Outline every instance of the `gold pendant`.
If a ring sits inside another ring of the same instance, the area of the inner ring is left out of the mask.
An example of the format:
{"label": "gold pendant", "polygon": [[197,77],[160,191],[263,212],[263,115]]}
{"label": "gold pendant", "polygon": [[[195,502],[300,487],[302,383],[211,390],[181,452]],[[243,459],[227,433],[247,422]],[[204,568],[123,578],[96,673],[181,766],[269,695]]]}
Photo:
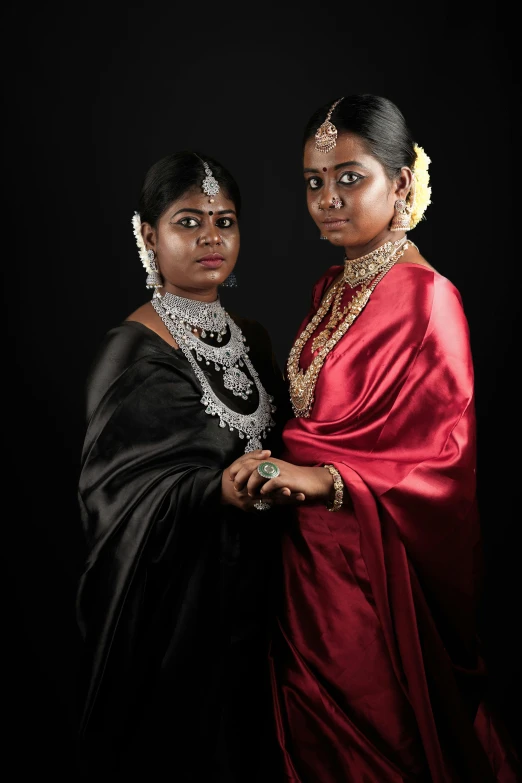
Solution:
{"label": "gold pendant", "polygon": [[330,338],[332,330],[333,329],[326,327],[312,342],[311,348],[313,353],[314,353],[321,348],[324,347]]}

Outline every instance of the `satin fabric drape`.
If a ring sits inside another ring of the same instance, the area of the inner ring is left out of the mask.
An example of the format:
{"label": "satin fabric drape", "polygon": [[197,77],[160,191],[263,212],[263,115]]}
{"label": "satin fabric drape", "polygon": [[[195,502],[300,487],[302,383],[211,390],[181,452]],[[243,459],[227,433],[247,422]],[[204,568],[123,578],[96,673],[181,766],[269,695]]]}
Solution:
{"label": "satin fabric drape", "polygon": [[[482,572],[481,537],[476,498],[476,457],[473,370],[468,327],[459,293],[450,281],[431,269],[406,262],[393,267],[377,286],[364,310],[326,359],[318,378],[311,417],[290,419],[284,430],[284,458],[301,465],[335,464],[345,482],[346,505],[335,514],[320,506],[299,508],[284,530],[282,546],[283,581],[278,630],[272,644],[272,675],[280,744],[285,755],[286,779],[298,783],[393,783],[400,781],[432,781],[436,783],[515,782],[515,763],[484,702],[485,670],[476,633],[476,611]],[[313,316],[325,291],[342,269],[336,265],[314,287],[312,305],[297,334]],[[312,335],[301,354],[301,368],[310,364]],[[354,293],[347,286],[343,306]]]}
{"label": "satin fabric drape", "polygon": [[[222,781],[264,780],[275,775],[272,751],[272,717],[267,657],[268,624],[271,610],[271,571],[278,515],[247,514],[220,504],[222,470],[244,452],[245,441],[205,413],[200,386],[185,356],[143,325],[127,321],[106,334],[87,383],[88,424],[82,456],[79,497],[86,542],[86,561],[78,592],[78,620],[85,642],[81,687],[79,756],[90,780],[137,780]],[[280,432],[288,411],[286,387],[264,328],[254,322],[236,318],[250,347],[250,358],[267,392],[276,397],[276,427],[263,442],[268,448],[280,449]],[[216,392],[232,408],[243,413],[254,412],[258,401],[257,389],[246,402],[223,388],[212,365],[204,368]]]}

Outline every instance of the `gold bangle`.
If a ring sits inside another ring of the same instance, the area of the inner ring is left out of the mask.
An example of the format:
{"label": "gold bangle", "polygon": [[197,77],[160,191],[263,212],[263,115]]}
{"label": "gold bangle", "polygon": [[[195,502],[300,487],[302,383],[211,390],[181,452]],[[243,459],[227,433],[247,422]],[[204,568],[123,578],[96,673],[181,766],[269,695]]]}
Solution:
{"label": "gold bangle", "polygon": [[333,478],[333,482],[335,493],[333,503],[327,502],[326,506],[329,511],[337,511],[343,506],[344,484],[338,470],[332,464],[326,464],[322,466],[329,471]]}

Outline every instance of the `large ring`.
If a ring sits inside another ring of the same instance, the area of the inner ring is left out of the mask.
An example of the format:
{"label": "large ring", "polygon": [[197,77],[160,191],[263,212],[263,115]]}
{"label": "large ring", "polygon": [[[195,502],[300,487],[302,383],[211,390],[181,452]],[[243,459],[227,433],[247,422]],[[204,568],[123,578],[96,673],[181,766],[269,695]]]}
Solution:
{"label": "large ring", "polygon": [[271,508],[271,504],[267,502],[261,500],[257,501],[253,504],[253,505],[256,510],[261,511],[270,510]]}
{"label": "large ring", "polygon": [[269,479],[275,478],[280,475],[280,470],[278,466],[274,463],[269,461],[264,461],[259,464],[257,469],[260,476],[264,478]]}

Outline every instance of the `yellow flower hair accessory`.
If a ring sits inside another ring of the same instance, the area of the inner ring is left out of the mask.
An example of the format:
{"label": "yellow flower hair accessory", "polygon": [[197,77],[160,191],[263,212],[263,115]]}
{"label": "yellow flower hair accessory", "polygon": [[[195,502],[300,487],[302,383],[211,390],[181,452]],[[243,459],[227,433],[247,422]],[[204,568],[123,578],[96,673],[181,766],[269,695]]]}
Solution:
{"label": "yellow flower hair accessory", "polygon": [[431,187],[429,184],[430,179],[428,170],[431,160],[425,152],[423,148],[415,144],[414,148],[416,155],[416,159],[413,167],[414,179],[414,189],[413,202],[411,206],[410,225],[410,230],[414,228],[420,221],[423,217],[426,209],[431,202]]}

